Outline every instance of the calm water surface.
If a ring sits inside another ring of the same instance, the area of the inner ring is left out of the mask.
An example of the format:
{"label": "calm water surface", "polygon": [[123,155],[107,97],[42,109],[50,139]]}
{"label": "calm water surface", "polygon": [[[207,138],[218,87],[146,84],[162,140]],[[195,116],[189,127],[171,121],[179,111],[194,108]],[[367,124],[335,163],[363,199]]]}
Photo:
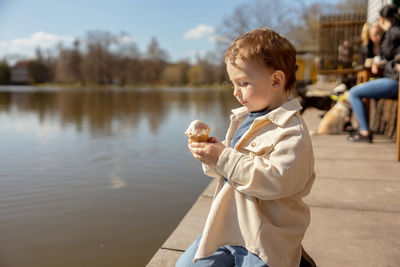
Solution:
{"label": "calm water surface", "polygon": [[71,90],[51,88],[17,87],[0,87],[0,266],[10,267],[19,266],[144,266],[176,226],[210,181],[201,171],[199,164],[187,150],[187,139],[183,133],[190,122],[196,118],[206,121],[212,127],[211,134],[223,139],[228,124],[230,109],[238,106],[230,92],[208,89],[178,88],[122,90]]}

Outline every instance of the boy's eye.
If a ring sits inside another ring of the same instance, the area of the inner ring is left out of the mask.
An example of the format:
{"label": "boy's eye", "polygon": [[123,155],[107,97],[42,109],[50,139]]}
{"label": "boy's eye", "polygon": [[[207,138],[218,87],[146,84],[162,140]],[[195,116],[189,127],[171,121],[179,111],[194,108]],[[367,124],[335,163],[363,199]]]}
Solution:
{"label": "boy's eye", "polygon": [[239,82],[239,86],[244,87],[246,87],[248,84],[248,82]]}

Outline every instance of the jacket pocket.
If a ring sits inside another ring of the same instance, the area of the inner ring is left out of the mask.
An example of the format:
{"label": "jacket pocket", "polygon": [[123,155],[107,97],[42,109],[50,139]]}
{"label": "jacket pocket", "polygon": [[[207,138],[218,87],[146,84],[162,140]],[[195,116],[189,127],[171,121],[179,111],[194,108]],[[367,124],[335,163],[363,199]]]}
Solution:
{"label": "jacket pocket", "polygon": [[272,144],[271,140],[267,140],[259,138],[254,138],[256,139],[251,140],[248,145],[247,145],[242,148],[250,153],[248,154],[254,157],[255,156],[259,156],[269,154],[272,150],[273,146],[273,142]]}

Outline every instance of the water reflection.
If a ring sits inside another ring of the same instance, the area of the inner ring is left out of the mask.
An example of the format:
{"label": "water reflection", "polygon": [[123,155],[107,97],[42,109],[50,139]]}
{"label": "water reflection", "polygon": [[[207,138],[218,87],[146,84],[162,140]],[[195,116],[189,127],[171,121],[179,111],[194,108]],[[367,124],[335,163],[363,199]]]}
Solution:
{"label": "water reflection", "polygon": [[192,158],[187,148],[187,138],[183,133],[190,121],[197,118],[209,123],[213,135],[223,139],[228,124],[230,109],[238,106],[231,92],[208,89],[176,88],[125,90],[59,90],[52,88],[13,87],[0,87],[0,266],[143,266],[150,258],[175,227],[210,180],[202,174],[199,163]]}
{"label": "water reflection", "polygon": [[208,113],[217,109],[222,116],[228,116],[229,110],[233,108],[231,95],[225,91],[204,89],[177,89],[173,88],[163,89],[147,89],[124,91],[105,90],[101,91],[87,90],[61,90],[57,92],[4,92],[0,92],[0,112],[9,112],[12,108],[21,113],[36,113],[41,123],[47,118],[58,117],[62,127],[73,124],[77,131],[83,131],[82,127],[87,127],[94,136],[102,135],[111,136],[123,128],[135,128],[143,119],[148,124],[153,134],[157,134],[160,126],[171,111],[187,112],[190,110],[196,113]]}

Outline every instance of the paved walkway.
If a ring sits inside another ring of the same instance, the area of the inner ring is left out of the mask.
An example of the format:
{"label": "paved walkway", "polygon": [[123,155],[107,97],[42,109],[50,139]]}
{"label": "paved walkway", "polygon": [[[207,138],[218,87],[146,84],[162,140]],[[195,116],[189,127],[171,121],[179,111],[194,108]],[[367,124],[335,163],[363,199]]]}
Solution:
{"label": "paved walkway", "polygon": [[[306,234],[303,244],[306,250],[314,259],[318,266],[326,267],[341,266],[361,267],[370,266],[400,266],[400,162],[395,161],[395,142],[380,136],[376,136],[374,144],[359,144],[347,143],[345,135],[321,135],[312,137],[315,156],[315,168],[317,176],[315,183],[309,196],[305,199],[311,208],[311,223]],[[213,181],[200,196],[178,226],[153,257],[147,266],[173,266],[180,255],[201,233],[211,204],[215,185]],[[310,130],[315,130],[318,124],[320,111],[309,109],[304,113],[304,117]]]}

